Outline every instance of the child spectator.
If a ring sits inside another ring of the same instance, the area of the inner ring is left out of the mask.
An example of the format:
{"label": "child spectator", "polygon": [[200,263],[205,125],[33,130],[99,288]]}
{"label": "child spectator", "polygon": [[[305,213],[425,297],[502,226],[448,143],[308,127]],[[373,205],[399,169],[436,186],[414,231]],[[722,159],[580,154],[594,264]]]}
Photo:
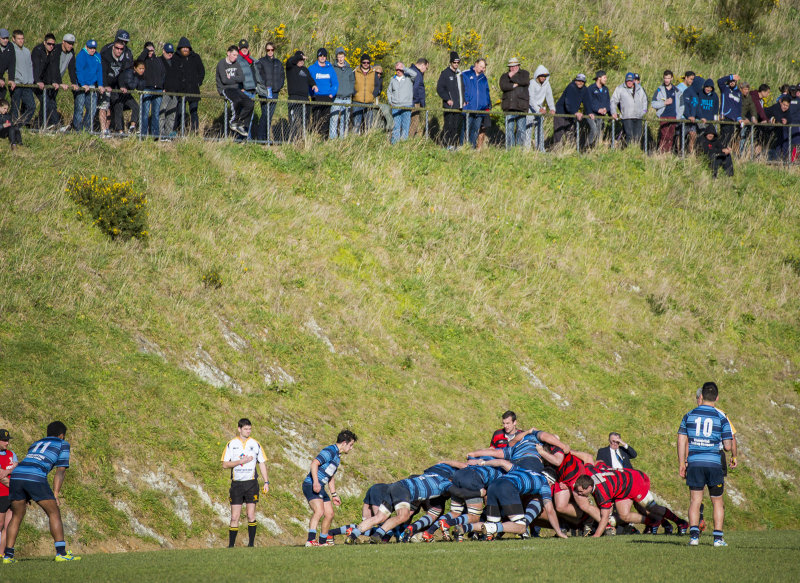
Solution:
{"label": "child spectator", "polygon": [[133,64],[133,68],[122,73],[120,80],[120,89],[128,90],[119,95],[114,108],[114,113],[117,127],[124,128],[124,110],[130,110],[131,114],[128,133],[135,134],[137,130],[139,119],[139,105],[135,98],[129,91],[141,91],[145,86],[144,74],[145,72],[145,65],[143,61],[135,60]]}
{"label": "child spectator", "polygon": [[717,177],[718,170],[720,166],[724,169],[726,174],[732,177],[734,173],[731,155],[731,148],[726,146],[718,137],[715,129],[713,125],[708,125],[704,130],[705,141],[703,143],[703,149],[708,156],[711,163],[712,173],[713,178]]}
{"label": "child spectator", "polygon": [[18,145],[22,145],[21,134],[18,126],[11,121],[10,106],[8,102],[4,99],[0,99],[0,138],[7,137],[10,143],[10,149],[13,151]]}

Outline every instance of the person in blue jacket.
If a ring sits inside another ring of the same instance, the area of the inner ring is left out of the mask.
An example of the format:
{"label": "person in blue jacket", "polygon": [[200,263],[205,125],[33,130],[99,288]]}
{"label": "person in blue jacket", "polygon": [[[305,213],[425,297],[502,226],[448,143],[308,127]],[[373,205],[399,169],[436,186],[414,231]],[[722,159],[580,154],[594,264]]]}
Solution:
{"label": "person in blue jacket", "polygon": [[[698,124],[696,123],[696,116],[705,80],[701,77],[692,74],[692,79],[682,95],[683,105],[683,118],[692,122],[684,125],[684,129],[688,142],[688,148],[689,152],[694,152],[696,143]],[[684,79],[688,82],[688,77]]]}
{"label": "person in blue jacket", "polygon": [[97,105],[97,95],[104,93],[102,63],[98,53],[96,40],[90,39],[76,57],[75,63],[76,73],[79,89],[74,92],[73,130],[78,131],[84,130],[91,131],[92,122]]}
{"label": "person in blue jacket", "polygon": [[[462,79],[464,87],[464,110],[471,111],[489,111],[491,107],[491,101],[488,80],[485,74],[486,68],[486,60],[480,57],[471,68],[462,74]],[[465,125],[469,142],[473,148],[478,148],[479,133],[485,135],[491,123],[489,114],[465,113]]]}
{"label": "person in blue jacket", "polygon": [[[738,86],[739,76],[734,74],[724,76],[717,81],[718,86],[720,90],[720,119],[729,122],[740,122],[742,119],[742,102],[743,96]],[[720,140],[725,146],[729,145],[735,134],[737,127],[733,124],[722,124],[720,130]]]}
{"label": "person in blue jacket", "polygon": [[565,89],[556,104],[556,113],[574,115],[574,118],[561,117],[556,117],[554,121],[554,129],[553,140],[554,144],[558,144],[569,131],[574,131],[575,125],[581,121],[583,114],[580,107],[583,106],[583,111],[587,113],[591,111],[591,106],[588,99],[588,93],[586,89],[586,77],[583,73],[579,73],[575,78]]}
{"label": "person in blue jacket", "polygon": [[[312,88],[310,92],[312,101],[328,104],[333,102],[338,92],[338,78],[333,66],[327,60],[329,52],[323,47],[317,51],[317,61],[310,66],[308,70],[316,87],[316,91]],[[311,107],[312,122],[317,130],[321,132],[323,136],[327,136],[329,132],[330,118],[330,105],[319,105]]]}
{"label": "person in blue jacket", "polygon": [[602,117],[609,115],[611,110],[610,101],[610,95],[607,85],[607,73],[603,70],[598,70],[594,76],[595,83],[588,86],[587,90],[590,107],[588,111],[589,120],[586,120],[589,128],[589,133],[586,143],[587,148],[593,146],[601,135],[603,131],[604,122]]}
{"label": "person in blue jacket", "polygon": [[714,90],[714,83],[712,79],[705,79],[702,91],[699,95],[699,102],[694,111],[694,118],[699,121],[702,127],[716,120],[719,113],[719,99]]}

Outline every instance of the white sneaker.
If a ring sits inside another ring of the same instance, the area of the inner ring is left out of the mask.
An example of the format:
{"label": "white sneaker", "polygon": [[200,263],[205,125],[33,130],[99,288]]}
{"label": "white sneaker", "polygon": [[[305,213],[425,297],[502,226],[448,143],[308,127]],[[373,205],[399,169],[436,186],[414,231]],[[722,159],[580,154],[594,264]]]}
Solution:
{"label": "white sneaker", "polygon": [[699,538],[693,537],[691,537],[688,543],[689,546],[698,546],[699,544]]}
{"label": "white sneaker", "polygon": [[719,539],[714,540],[713,545],[715,547],[727,547],[728,545],[724,539],[721,538]]}

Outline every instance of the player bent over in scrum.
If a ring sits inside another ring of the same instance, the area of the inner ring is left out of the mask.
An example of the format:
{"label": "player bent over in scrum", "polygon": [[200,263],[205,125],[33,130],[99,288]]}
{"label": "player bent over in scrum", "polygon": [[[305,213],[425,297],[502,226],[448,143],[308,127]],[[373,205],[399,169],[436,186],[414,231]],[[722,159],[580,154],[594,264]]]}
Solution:
{"label": "player bent over in scrum", "polygon": [[[337,437],[337,442],[323,449],[311,463],[310,470],[302,485],[302,490],[313,513],[309,523],[308,538],[305,546],[309,547],[326,545],[333,546],[333,537],[329,538],[328,533],[334,514],[334,506],[341,505],[341,500],[335,488],[335,475],[341,460],[340,455],[350,453],[358,438],[351,430],[342,430]],[[318,543],[316,539],[316,530],[321,518],[322,525]],[[325,489],[326,485],[330,486],[330,496]]]}
{"label": "player bent over in scrum", "polygon": [[[418,542],[417,537],[411,538],[417,533],[422,531],[420,541],[425,542],[433,542],[434,534],[438,528],[437,522],[444,512],[447,496],[442,496],[425,501],[423,508],[427,513],[404,529],[399,538],[400,542]],[[424,470],[423,475],[435,474],[452,481],[456,472],[466,467],[467,463],[455,461],[442,461]]]}

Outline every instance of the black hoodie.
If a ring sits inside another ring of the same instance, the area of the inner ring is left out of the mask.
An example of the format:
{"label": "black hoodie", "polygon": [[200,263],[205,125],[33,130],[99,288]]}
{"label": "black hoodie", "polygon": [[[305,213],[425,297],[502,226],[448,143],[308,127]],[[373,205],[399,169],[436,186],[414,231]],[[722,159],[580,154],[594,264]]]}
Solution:
{"label": "black hoodie", "polygon": [[[201,57],[196,53],[191,50],[191,45],[189,41],[186,37],[181,37],[177,46],[176,51],[172,59],[172,66],[178,82],[178,92],[193,94],[199,94],[200,90],[200,86],[203,82],[206,72]],[[185,57],[180,54],[180,48],[190,48],[189,54]]]}
{"label": "black hoodie", "polygon": [[[702,146],[703,150],[712,161],[719,158],[724,158],[730,154],[723,152],[723,150],[726,146],[718,139],[716,130],[711,124],[703,129]],[[711,140],[708,139],[708,134],[714,134]]]}
{"label": "black hoodie", "polygon": [[165,80],[165,67],[160,57],[154,55],[149,58],[147,49],[145,48],[137,59],[145,63],[145,72],[143,76],[144,82],[144,87],[148,89],[163,89]]}
{"label": "black hoodie", "polygon": [[290,100],[308,100],[309,90],[315,85],[314,80],[309,71],[305,66],[298,66],[299,61],[304,59],[302,51],[298,51],[286,61],[286,77],[288,96]]}

